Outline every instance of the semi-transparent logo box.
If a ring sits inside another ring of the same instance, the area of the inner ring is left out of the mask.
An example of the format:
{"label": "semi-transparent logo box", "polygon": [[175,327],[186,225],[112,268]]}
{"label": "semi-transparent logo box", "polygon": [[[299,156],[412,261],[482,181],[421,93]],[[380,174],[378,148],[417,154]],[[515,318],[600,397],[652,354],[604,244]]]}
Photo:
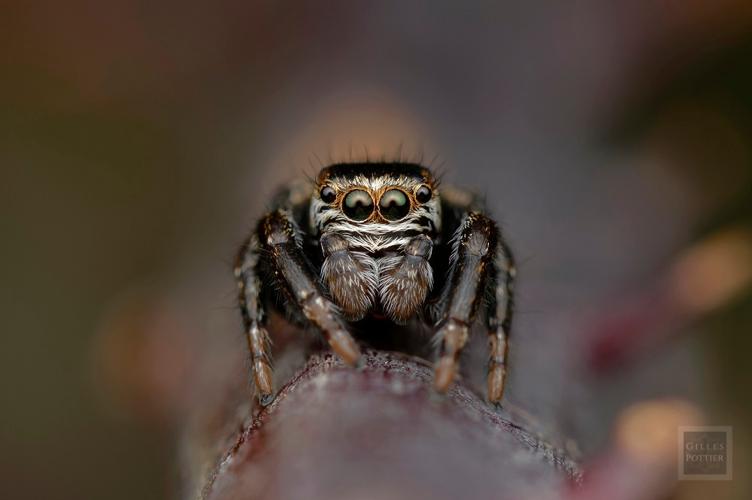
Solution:
{"label": "semi-transparent logo box", "polygon": [[678,440],[679,446],[678,455],[679,479],[684,480],[732,480],[732,428],[728,426],[684,426],[679,428]]}

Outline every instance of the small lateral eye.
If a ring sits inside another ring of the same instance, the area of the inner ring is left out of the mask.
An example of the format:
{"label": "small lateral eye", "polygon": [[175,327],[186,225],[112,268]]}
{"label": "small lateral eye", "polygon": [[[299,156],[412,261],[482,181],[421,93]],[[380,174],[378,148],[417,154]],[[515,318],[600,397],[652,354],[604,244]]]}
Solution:
{"label": "small lateral eye", "polygon": [[346,216],[351,219],[357,221],[361,221],[365,220],[373,213],[374,207],[373,201],[370,195],[364,190],[357,189],[349,192],[345,197],[342,209]]}
{"label": "small lateral eye", "polygon": [[334,189],[329,186],[325,186],[321,188],[320,197],[322,201],[329,204],[334,202],[336,198],[336,193]]}
{"label": "small lateral eye", "polygon": [[404,192],[398,189],[390,189],[383,194],[379,203],[379,208],[382,216],[388,220],[393,221],[399,220],[406,216],[410,208],[408,197]]}
{"label": "small lateral eye", "polygon": [[415,195],[418,202],[422,204],[427,202],[431,199],[432,193],[431,189],[425,185],[421,185],[417,190]]}

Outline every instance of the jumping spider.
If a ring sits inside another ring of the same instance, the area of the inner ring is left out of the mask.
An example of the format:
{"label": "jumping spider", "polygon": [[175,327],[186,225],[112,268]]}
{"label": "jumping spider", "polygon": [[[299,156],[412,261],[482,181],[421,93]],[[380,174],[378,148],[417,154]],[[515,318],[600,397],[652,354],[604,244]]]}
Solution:
{"label": "jumping spider", "polygon": [[478,200],[468,193],[447,187],[439,195],[438,182],[429,169],[418,164],[396,163],[344,163],[323,167],[312,186],[291,185],[276,197],[273,210],[262,218],[255,232],[248,237],[236,257],[235,274],[239,290],[238,298],[252,363],[255,384],[261,406],[269,405],[273,397],[268,334],[265,328],[266,307],[278,307],[298,324],[315,326],[338,356],[349,365],[358,365],[361,352],[349,329],[349,323],[366,318],[385,318],[402,325],[415,318],[435,329],[440,354],[435,366],[434,388],[441,393],[448,390],[458,370],[459,357],[480,308],[489,340],[488,401],[500,404],[505,384],[509,333],[512,317],[515,270],[512,255],[493,220],[486,216]]}

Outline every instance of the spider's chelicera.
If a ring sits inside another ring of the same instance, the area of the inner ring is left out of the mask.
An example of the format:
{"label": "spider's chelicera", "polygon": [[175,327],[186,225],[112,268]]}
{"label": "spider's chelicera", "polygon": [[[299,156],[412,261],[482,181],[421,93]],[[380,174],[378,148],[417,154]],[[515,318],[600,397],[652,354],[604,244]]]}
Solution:
{"label": "spider's chelicera", "polygon": [[496,224],[485,213],[478,199],[466,192],[445,186],[440,189],[430,170],[420,165],[400,163],[335,164],[322,169],[313,185],[291,185],[277,196],[274,209],[262,218],[255,232],[243,244],[236,259],[235,274],[239,289],[239,302],[252,361],[254,380],[261,405],[269,404],[274,397],[268,335],[265,325],[267,308],[281,308],[293,321],[316,328],[343,361],[356,366],[361,350],[351,334],[351,323],[366,318],[386,318],[400,325],[419,320],[434,328],[439,347],[434,386],[440,392],[446,392],[458,371],[458,359],[479,312],[489,337],[488,400],[498,404],[502,399],[506,374],[509,332],[512,318],[512,293],[515,271],[512,255]]}

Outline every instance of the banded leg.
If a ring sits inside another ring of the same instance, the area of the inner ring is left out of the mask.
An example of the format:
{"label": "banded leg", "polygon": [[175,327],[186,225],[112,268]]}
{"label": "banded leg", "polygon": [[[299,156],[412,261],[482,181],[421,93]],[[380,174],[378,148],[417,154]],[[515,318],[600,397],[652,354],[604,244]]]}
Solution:
{"label": "banded leg", "polygon": [[299,240],[298,230],[288,212],[279,210],[269,214],[260,222],[258,232],[264,251],[264,256],[274,275],[278,279],[281,290],[289,301],[297,306],[308,321],[320,331],[333,350],[347,364],[356,365],[360,358],[360,349],[348,331],[335,306],[320,291],[317,279],[305,258]]}
{"label": "banded leg", "polygon": [[513,313],[513,294],[516,269],[512,253],[500,237],[495,259],[494,272],[494,278],[489,284],[492,288],[487,306],[486,317],[489,345],[489,359],[487,379],[488,401],[492,403],[500,403],[503,397],[507,371],[508,350],[509,350],[508,342]]}
{"label": "banded leg", "polygon": [[260,404],[265,407],[273,400],[272,374],[269,351],[269,337],[264,325],[265,316],[263,306],[260,299],[260,282],[257,272],[260,249],[258,239],[255,234],[250,236],[241,247],[235,261],[234,272],[238,288],[238,299],[252,365],[254,381]]}
{"label": "banded leg", "polygon": [[451,271],[451,277],[447,284],[447,296],[443,324],[437,332],[437,337],[440,342],[440,357],[435,368],[434,388],[440,392],[446,392],[455,378],[458,368],[460,354],[468,339],[470,328],[484,293],[487,282],[493,268],[493,261],[498,239],[498,231],[494,223],[487,217],[477,212],[470,212],[464,219],[453,240]]}

